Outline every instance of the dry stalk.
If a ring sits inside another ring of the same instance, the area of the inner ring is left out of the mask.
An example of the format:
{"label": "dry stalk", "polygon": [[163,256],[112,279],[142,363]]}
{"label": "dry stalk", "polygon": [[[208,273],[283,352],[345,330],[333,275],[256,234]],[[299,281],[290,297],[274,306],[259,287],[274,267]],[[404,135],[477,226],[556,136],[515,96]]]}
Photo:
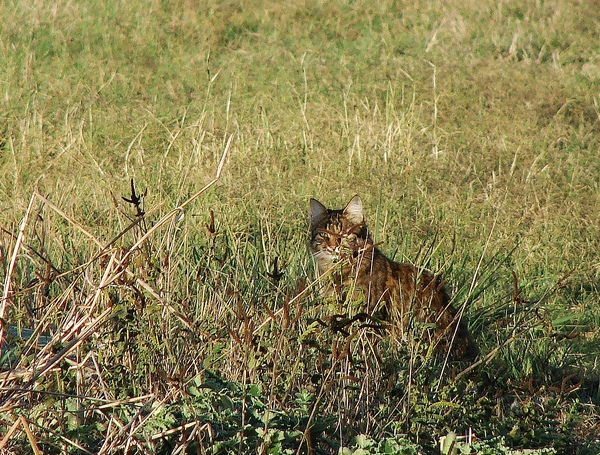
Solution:
{"label": "dry stalk", "polygon": [[6,275],[3,298],[0,304],[0,348],[1,350],[4,337],[5,317],[6,307],[12,293],[11,286],[12,275],[15,269],[17,257],[25,236],[25,231],[31,212],[35,198],[35,194],[31,198],[24,217],[22,221],[13,252]]}
{"label": "dry stalk", "polygon": [[277,316],[284,312],[289,310],[290,305],[304,297],[308,292],[310,290],[318,284],[321,283],[321,280],[327,277],[335,270],[335,266],[329,269],[320,275],[319,279],[315,280],[309,284],[299,293],[287,302],[283,307],[272,313],[260,324],[253,330],[252,335],[255,335],[273,320],[275,316]]}
{"label": "dry stalk", "polygon": [[171,429],[156,433],[149,438],[152,440],[157,440],[168,436],[174,434],[184,431],[195,426],[198,431],[206,430],[212,438],[212,429],[209,423],[202,424],[202,422],[196,420],[173,428]]}
{"label": "dry stalk", "polygon": [[[12,282],[18,258],[25,245],[25,236],[36,199],[57,213],[100,248],[90,261],[61,274],[57,269],[54,279],[75,274],[84,279],[93,287],[83,303],[64,309],[67,313],[62,329],[57,331],[51,341],[39,348],[39,337],[48,323],[48,313],[57,314],[73,297],[73,291],[77,289],[76,278],[52,303],[50,308],[36,326],[34,333],[28,340],[30,349],[40,350],[36,354],[37,361],[26,369],[16,368],[1,375],[4,391],[12,391],[1,406],[4,412],[19,406],[22,399],[29,393],[40,378],[55,370],[60,362],[77,353],[81,345],[117,314],[110,305],[94,317],[106,288],[125,274],[160,302],[190,330],[193,324],[164,299],[151,285],[135,275],[128,267],[131,256],[159,229],[168,224],[172,236],[174,227],[184,217],[184,209],[219,180],[233,140],[233,134],[228,139],[213,179],[196,193],[164,216],[131,247],[123,253],[113,247],[119,239],[138,224],[141,216],[116,237],[105,245],[82,225],[41,194],[34,191],[20,226],[6,274],[3,296],[0,305],[0,348],[4,335],[6,309],[13,299]],[[134,435],[161,406],[148,415],[139,415],[125,426],[112,418],[107,436],[108,440],[103,447],[104,452],[118,445],[121,449],[132,446],[143,454],[146,450]],[[20,416],[0,442],[0,448],[5,446],[20,428],[26,433],[34,453],[40,453],[33,434],[24,418]],[[109,257],[99,281],[93,284],[85,275],[90,266],[107,254]],[[133,399],[103,404],[98,410],[130,404],[153,397],[153,394]],[[208,430],[197,421],[174,430],[181,431],[194,427],[195,432]],[[11,389],[4,388],[7,382],[16,379],[26,380],[22,387]],[[71,361],[74,368],[85,368],[84,361]],[[51,349],[58,344],[64,344],[63,348],[55,354]],[[76,447],[75,442],[64,439]],[[114,434],[115,426],[120,428]],[[100,378],[101,386],[106,390]],[[94,358],[93,363],[98,368]],[[108,436],[113,431],[112,437]]]}
{"label": "dry stalk", "polygon": [[27,420],[23,416],[19,416],[0,442],[0,450],[3,450],[6,445],[19,426],[21,426],[25,432],[31,446],[32,450],[35,455],[42,455],[42,453],[38,446],[35,438],[29,427]]}
{"label": "dry stalk", "polygon": [[[187,200],[164,216],[129,249],[122,258],[117,267],[117,269],[121,269],[127,262],[132,253],[138,249],[154,232],[167,223],[174,221],[175,224],[184,218],[184,208],[212,186],[220,179],[221,174],[229,149],[233,139],[233,135],[230,135],[216,172],[215,178]],[[115,276],[112,281],[119,277]]]}

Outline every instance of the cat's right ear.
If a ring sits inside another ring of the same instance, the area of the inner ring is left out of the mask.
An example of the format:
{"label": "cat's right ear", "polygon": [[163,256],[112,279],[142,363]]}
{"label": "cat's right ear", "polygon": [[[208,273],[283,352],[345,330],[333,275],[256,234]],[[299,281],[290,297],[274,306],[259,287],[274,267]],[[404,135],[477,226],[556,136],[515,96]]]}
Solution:
{"label": "cat's right ear", "polygon": [[317,225],[327,216],[328,212],[327,208],[325,206],[315,199],[311,198],[310,201],[310,208],[309,219],[311,230],[314,230]]}
{"label": "cat's right ear", "polygon": [[361,198],[356,194],[348,203],[344,209],[343,212],[347,219],[354,224],[358,225],[364,222],[364,214],[362,202]]}

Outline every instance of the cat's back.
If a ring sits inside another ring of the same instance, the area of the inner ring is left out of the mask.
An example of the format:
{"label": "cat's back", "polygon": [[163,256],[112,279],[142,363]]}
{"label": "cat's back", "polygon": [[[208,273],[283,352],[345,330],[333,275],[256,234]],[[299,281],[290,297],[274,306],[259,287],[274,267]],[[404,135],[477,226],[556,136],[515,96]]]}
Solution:
{"label": "cat's back", "polygon": [[383,281],[382,286],[389,291],[391,300],[397,305],[399,304],[405,312],[411,307],[420,312],[425,306],[436,311],[442,311],[448,306],[449,296],[446,290],[441,276],[407,262],[394,262],[382,255],[389,273],[383,274],[378,278]]}
{"label": "cat's back", "polygon": [[385,257],[386,262],[388,262],[389,272],[386,278],[388,287],[391,289],[398,287],[403,290],[412,290],[417,289],[418,292],[427,291],[445,293],[442,281],[440,275],[435,275],[426,269],[420,268],[408,262],[395,262]]}

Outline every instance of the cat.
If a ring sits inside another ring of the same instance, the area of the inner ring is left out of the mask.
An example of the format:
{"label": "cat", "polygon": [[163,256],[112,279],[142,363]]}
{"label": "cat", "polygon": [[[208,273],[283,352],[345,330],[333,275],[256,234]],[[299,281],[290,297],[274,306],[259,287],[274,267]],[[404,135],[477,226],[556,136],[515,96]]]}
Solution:
{"label": "cat", "polygon": [[405,333],[413,316],[414,321],[426,323],[436,328],[427,331],[430,343],[435,343],[437,351],[448,352],[455,359],[472,358],[477,354],[477,350],[469,335],[466,326],[457,311],[450,303],[450,299],[441,277],[408,263],[397,263],[386,257],[375,245],[367,227],[361,199],[356,194],[342,210],[329,209],[315,199],[310,199],[310,250],[315,261],[319,276],[331,275],[329,284],[323,288],[324,296],[348,301],[348,293],[362,292],[365,302],[365,313],[389,323],[393,331],[399,329],[401,334]]}

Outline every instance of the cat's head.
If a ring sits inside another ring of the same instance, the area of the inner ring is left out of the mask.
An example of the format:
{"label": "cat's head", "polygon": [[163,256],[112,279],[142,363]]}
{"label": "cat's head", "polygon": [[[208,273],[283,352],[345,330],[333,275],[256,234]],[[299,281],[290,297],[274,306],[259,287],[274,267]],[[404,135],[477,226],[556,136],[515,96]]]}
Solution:
{"label": "cat's head", "polygon": [[370,243],[370,239],[365,220],[362,202],[360,196],[355,195],[342,210],[329,209],[315,199],[310,199],[310,210],[309,217],[311,236],[310,249],[320,266],[349,259],[355,258],[364,251],[366,246]]}

